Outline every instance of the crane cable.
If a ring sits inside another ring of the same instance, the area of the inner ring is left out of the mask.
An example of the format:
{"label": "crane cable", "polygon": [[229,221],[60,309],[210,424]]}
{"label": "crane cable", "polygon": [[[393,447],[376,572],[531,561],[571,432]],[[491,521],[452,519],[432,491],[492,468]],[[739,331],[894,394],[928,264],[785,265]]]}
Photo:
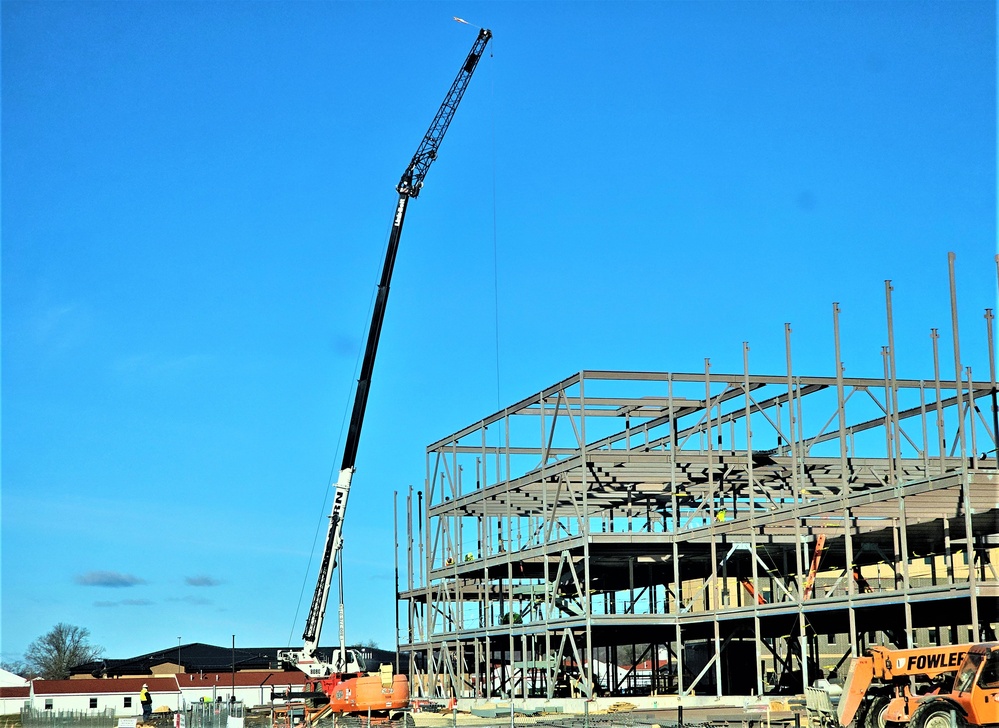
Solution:
{"label": "crane cable", "polygon": [[[356,384],[363,348],[362,346],[358,351],[354,369],[354,376],[351,380],[351,384],[348,390],[334,457],[324,491],[324,497],[311,548],[309,558],[303,579],[299,597],[286,646],[290,649],[298,620],[302,603],[309,581],[309,577],[311,570],[311,564],[317,548],[318,536],[322,531],[323,521],[326,517],[329,498],[334,475],[336,471],[336,456],[340,451],[343,439],[345,425],[350,407],[351,395]],[[368,315],[371,316],[371,309],[374,305],[375,291],[373,291],[369,305]],[[325,0],[324,4],[332,11],[333,7],[331,0]],[[363,327],[362,335],[359,340],[363,341]]]}
{"label": "crane cable", "polygon": [[[490,73],[490,108],[492,155],[492,220],[493,254],[494,314],[495,358],[497,410],[501,409],[500,348],[499,321],[499,286],[498,261],[497,208],[497,173],[496,132],[495,73]],[[491,38],[490,47],[490,59],[494,58],[495,38]]]}
{"label": "crane cable", "polygon": [[[340,452],[343,441],[344,432],[351,406],[353,392],[356,386],[358,374],[364,349],[363,345],[358,347],[351,383],[344,401],[345,403],[333,461],[330,468],[330,472],[324,487],[324,496],[305,572],[287,645],[290,648],[301,609],[301,605],[310,580],[311,564],[317,550],[318,538],[323,531],[323,521],[328,518],[328,503],[336,470],[336,457]],[[377,286],[372,290],[368,308],[367,319],[371,318],[373,306],[377,293]],[[364,341],[363,328],[359,341]],[[366,319],[362,318],[362,326]],[[388,243],[386,233],[386,248]],[[338,566],[342,570],[343,564]]]}

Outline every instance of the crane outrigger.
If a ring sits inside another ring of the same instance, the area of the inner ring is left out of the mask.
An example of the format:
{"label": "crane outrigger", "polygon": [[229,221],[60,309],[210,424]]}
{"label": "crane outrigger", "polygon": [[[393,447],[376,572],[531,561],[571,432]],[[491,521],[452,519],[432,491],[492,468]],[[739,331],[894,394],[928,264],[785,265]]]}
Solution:
{"label": "crane outrigger", "polygon": [[389,292],[390,283],[409,200],[418,197],[425,178],[475,69],[492,35],[489,29],[480,29],[478,36],[428,130],[396,187],[399,197],[395,210],[353,404],[341,466],[333,491],[333,502],[315,591],[303,634],[304,644],[301,650],[279,651],[278,659],[296,666],[308,675],[316,688],[329,697],[334,712],[385,711],[408,706],[408,681],[405,676],[391,674],[391,670],[365,675],[358,654],[346,649],[342,581],[341,576],[339,614],[339,649],[334,651],[332,660],[326,660],[317,652],[333,577],[340,556],[344,518],[371,381],[372,374]]}

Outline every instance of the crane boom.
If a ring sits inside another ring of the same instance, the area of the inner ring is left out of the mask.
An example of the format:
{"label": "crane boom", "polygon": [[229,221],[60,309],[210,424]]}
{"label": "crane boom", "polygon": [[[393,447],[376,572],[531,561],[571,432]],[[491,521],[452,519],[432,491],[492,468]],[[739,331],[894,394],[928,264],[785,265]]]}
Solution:
{"label": "crane boom", "polygon": [[492,35],[489,29],[480,29],[478,36],[436,115],[396,188],[399,194],[374,305],[346,438],[341,467],[334,489],[332,510],[314,596],[303,634],[304,650],[279,653],[280,660],[294,663],[313,677],[348,671],[343,632],[343,617],[341,604],[339,664],[330,665],[319,659],[316,654],[324,620],[333,575],[342,543],[343,518],[355,463],[359,440],[398,247],[409,199],[417,197],[430,166],[436,158],[439,147],[475,69]]}
{"label": "crane boom", "polygon": [[418,194],[431,164],[436,158],[438,148],[446,132],[479,60],[492,36],[491,30],[481,28],[478,36],[427,132],[403,175],[397,188],[400,194],[415,198]]}

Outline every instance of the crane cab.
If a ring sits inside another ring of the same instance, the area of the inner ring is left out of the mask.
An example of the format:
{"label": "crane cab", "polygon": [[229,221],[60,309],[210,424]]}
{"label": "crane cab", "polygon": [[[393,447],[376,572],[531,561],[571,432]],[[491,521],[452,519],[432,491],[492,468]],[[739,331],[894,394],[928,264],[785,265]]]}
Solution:
{"label": "crane cab", "polygon": [[328,658],[318,652],[309,655],[303,650],[279,651],[278,660],[283,663],[293,665],[312,679],[319,679],[326,678],[334,674],[357,674],[365,670],[365,665],[359,652],[353,649],[345,649],[346,660],[340,661],[340,649],[333,649]]}

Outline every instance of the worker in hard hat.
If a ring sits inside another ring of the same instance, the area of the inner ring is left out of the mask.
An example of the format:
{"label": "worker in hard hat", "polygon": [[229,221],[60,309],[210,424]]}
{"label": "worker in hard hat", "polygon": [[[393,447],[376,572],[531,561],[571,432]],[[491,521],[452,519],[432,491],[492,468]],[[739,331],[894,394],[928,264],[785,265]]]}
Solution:
{"label": "worker in hard hat", "polygon": [[140,693],[140,703],[142,707],[142,718],[144,722],[151,720],[152,710],[152,698],[147,684],[143,684]]}

